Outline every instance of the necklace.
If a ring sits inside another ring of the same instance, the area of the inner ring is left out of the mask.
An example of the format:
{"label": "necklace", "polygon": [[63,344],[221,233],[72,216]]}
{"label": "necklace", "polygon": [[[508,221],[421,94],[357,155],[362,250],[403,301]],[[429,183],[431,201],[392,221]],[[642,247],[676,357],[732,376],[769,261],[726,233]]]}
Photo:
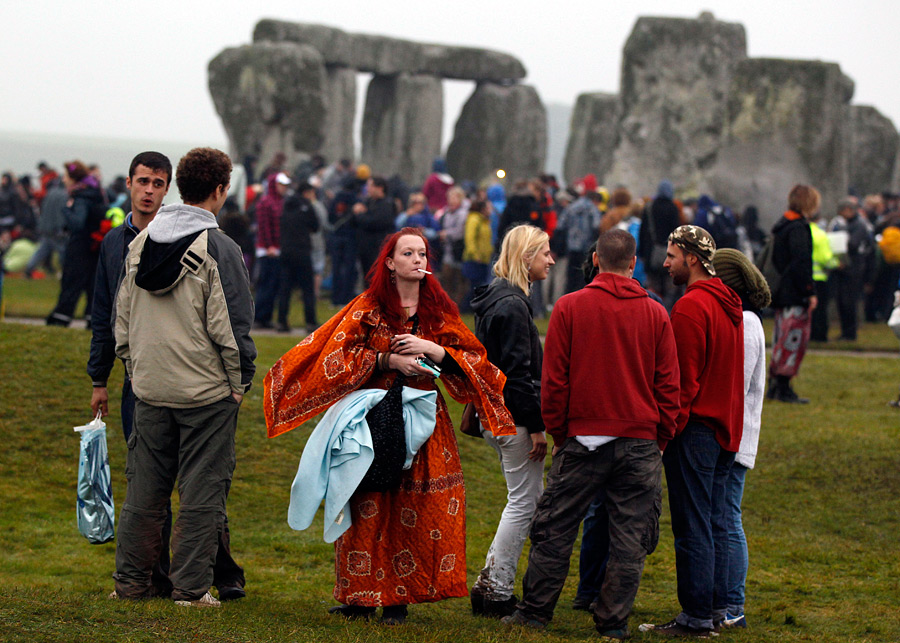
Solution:
{"label": "necklace", "polygon": [[412,308],[417,308],[418,302],[414,302],[409,304],[410,305],[404,305],[401,300],[401,307],[403,308],[407,318],[411,316],[410,312]]}

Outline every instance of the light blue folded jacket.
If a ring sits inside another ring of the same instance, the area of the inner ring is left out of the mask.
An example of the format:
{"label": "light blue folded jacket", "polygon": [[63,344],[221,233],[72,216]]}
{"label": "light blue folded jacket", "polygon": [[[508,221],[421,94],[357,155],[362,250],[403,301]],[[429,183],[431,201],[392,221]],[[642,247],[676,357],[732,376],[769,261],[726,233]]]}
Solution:
{"label": "light blue folded jacket", "polygon": [[[351,525],[349,500],[368,470],[374,458],[373,442],[365,414],[388,393],[383,389],[360,389],[349,394],[329,409],[311,434],[303,451],[296,476],[292,484],[288,518],[289,526],[296,530],[304,530],[310,526],[321,502],[325,500],[324,529],[324,542],[335,542]],[[415,454],[434,432],[436,420],[436,390],[426,391],[404,386],[402,390],[402,406],[406,432],[406,458],[404,469],[410,468]]]}

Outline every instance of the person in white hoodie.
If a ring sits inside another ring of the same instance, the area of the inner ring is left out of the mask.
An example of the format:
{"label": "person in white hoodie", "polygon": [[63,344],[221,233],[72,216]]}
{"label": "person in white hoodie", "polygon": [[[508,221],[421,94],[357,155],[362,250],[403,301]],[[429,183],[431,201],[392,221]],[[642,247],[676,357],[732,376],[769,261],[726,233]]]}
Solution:
{"label": "person in white hoodie", "polygon": [[759,313],[771,303],[771,293],[765,278],[746,256],[737,250],[724,248],[716,251],[713,261],[717,276],[739,295],[742,302],[744,330],[744,394],[743,433],[738,453],[726,482],[726,492],[728,568],[727,612],[721,626],[727,628],[748,627],[744,612],[745,583],[748,569],[748,549],[741,518],[741,507],[746,474],[755,464],[759,440],[766,374],[765,359],[765,337]]}
{"label": "person in white hoodie", "polygon": [[225,530],[226,502],[235,464],[235,435],[239,405],[252,382],[256,350],[249,333],[254,315],[248,275],[239,246],[219,230],[215,219],[227,196],[232,163],[222,151],[200,147],[185,154],[176,170],[176,184],[185,203],[161,207],[154,219],[131,243],[116,301],[115,331],[117,355],[123,360],[136,397],[134,427],[128,441],[126,498],[120,516],[117,544],[114,599],[138,599],[154,596],[150,570],[158,556],[167,503],[177,479],[180,501],[179,513],[172,532],[171,596],[179,606],[218,606],[220,602],[210,594],[220,533]]}

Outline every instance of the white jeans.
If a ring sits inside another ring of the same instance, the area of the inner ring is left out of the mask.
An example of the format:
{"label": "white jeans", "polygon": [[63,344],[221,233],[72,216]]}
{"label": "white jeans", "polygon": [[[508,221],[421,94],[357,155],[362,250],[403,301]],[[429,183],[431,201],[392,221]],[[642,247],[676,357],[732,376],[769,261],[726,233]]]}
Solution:
{"label": "white jeans", "polygon": [[543,491],[543,461],[529,460],[528,455],[532,448],[532,441],[526,428],[518,425],[516,435],[494,437],[490,432],[483,431],[484,438],[498,453],[508,490],[507,503],[502,513],[496,534],[487,554],[485,565],[474,587],[483,592],[486,600],[499,601],[508,599],[513,595],[517,566],[538,501]]}

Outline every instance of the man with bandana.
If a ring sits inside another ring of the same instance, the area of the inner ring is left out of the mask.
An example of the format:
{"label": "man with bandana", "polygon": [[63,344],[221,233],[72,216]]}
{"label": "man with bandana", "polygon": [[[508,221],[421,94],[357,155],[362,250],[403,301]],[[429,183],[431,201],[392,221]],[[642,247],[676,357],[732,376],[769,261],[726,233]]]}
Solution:
{"label": "man with bandana", "polygon": [[671,637],[708,638],[724,619],[727,609],[727,584],[728,550],[716,536],[727,530],[725,484],[741,440],[743,421],[743,320],[741,299],[717,277],[712,261],[716,249],[714,240],[707,231],[697,226],[682,225],[669,235],[665,266],[676,285],[687,285],[686,293],[673,307],[671,317],[680,367],[681,407],[676,424],[676,434],[662,456],[667,482],[676,556],[677,590],[682,612],[672,621],[658,625],[642,625],[640,629]]}

